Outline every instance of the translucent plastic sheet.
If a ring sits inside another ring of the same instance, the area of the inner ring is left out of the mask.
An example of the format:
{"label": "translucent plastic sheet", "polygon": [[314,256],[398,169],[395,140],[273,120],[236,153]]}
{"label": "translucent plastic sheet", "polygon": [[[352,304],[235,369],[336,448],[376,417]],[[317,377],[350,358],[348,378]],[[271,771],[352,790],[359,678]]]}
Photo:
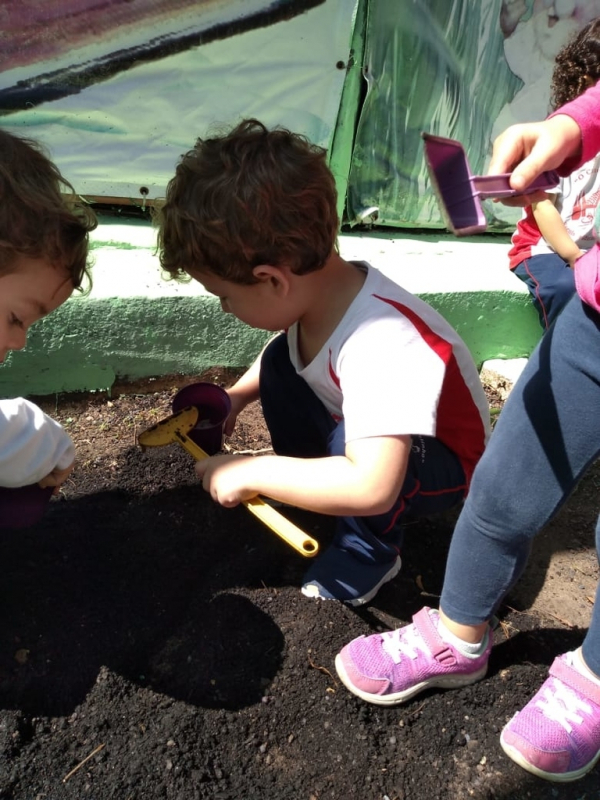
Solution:
{"label": "translucent plastic sheet", "polygon": [[504,52],[504,37],[500,26],[501,0],[379,0],[369,3],[366,39],[365,70],[367,92],[358,127],[349,181],[348,214],[351,224],[375,209],[378,225],[413,227],[444,227],[428,182],[420,134],[423,130],[460,140],[465,146],[472,169],[477,174],[483,172],[491,150],[491,135],[495,120],[524,83],[510,71]]}
{"label": "translucent plastic sheet", "polygon": [[180,155],[192,147],[197,137],[233,125],[245,117],[256,117],[269,126],[282,124],[327,147],[331,143],[346,73],[357,0],[56,0],[49,4],[10,2],[0,13],[0,34],[14,43],[0,55],[0,125],[43,141],[65,175],[81,194],[139,201],[162,196]]}

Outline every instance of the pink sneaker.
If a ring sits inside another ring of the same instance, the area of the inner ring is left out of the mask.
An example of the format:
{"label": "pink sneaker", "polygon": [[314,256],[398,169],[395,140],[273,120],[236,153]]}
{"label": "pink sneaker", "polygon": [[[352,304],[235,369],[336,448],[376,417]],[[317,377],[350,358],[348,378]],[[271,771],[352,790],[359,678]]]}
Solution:
{"label": "pink sneaker", "polygon": [[343,648],[336,658],[335,665],[340,679],[351,692],[366,701],[380,705],[392,705],[404,702],[429,687],[448,688],[462,687],[474,683],[484,677],[491,648],[491,636],[487,632],[484,652],[477,656],[464,655],[442,639],[438,632],[439,618],[438,611],[425,607],[413,617],[413,624],[388,632],[355,639]]}
{"label": "pink sneaker", "polygon": [[580,778],[593,768],[600,758],[600,687],[580,673],[573,665],[574,653],[567,653],[555,659],[549,671],[549,677],[529,703],[506,725],[501,734],[501,746],[507,755],[526,770],[538,776],[557,782],[568,782]]}

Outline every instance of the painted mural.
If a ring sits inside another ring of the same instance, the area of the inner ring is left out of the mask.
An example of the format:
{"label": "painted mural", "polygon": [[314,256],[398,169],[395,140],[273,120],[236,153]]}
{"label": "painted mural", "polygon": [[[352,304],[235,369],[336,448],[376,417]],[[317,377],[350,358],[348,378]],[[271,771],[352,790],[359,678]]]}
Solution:
{"label": "painted mural", "polygon": [[226,38],[248,30],[291,18],[326,0],[205,0],[63,0],[47,3],[7,0],[0,11],[2,46],[0,53],[0,106],[5,110],[21,108],[24,103],[34,104],[81,91],[85,87],[106,79],[143,61],[157,60],[219,38]]}
{"label": "painted mural", "polygon": [[[412,227],[443,227],[438,207],[431,191],[423,158],[421,130],[460,140],[465,146],[473,173],[484,174],[494,137],[511,123],[544,118],[548,112],[551,76],[555,55],[571,36],[600,13],[599,0],[382,0],[370,4],[365,61],[367,91],[359,122],[349,183],[348,216],[353,223],[366,217],[382,225]],[[486,201],[486,211],[492,228],[506,229],[516,221],[520,212]]]}
{"label": "painted mural", "polygon": [[162,196],[179,155],[212,129],[229,126],[244,117],[255,116],[269,125],[284,124],[328,147],[333,136],[349,53],[357,0],[49,0],[1,0],[0,11],[0,124],[16,132],[23,131],[45,143],[63,172],[84,196],[141,200]]}
{"label": "painted mural", "polygon": [[[494,137],[510,123],[546,117],[553,61],[559,48],[590,19],[600,15],[600,0],[45,0],[1,0],[0,15],[0,123],[9,129],[23,131],[45,143],[60,167],[83,195],[136,202],[162,196],[179,155],[193,145],[195,138],[253,115],[269,125],[284,124],[328,148],[332,142],[353,48],[364,39],[363,92],[357,94],[356,131],[347,125],[344,135],[354,139],[348,183],[346,219],[353,225],[365,221],[393,227],[444,227],[424,166],[421,132],[425,130],[463,141],[473,172],[484,173]],[[509,229],[519,212],[486,202],[491,228]],[[356,18],[366,19],[366,30],[353,40]]]}

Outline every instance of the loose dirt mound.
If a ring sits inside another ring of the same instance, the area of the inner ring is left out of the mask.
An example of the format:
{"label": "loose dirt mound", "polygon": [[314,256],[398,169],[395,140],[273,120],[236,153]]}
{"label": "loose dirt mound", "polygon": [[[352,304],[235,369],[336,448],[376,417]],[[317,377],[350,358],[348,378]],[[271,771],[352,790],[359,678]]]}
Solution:
{"label": "loose dirt mound", "polygon": [[[454,517],[450,515],[413,524],[407,534],[402,573],[365,609],[356,611],[334,602],[314,602],[300,596],[299,587],[307,563],[242,508],[225,511],[197,487],[191,458],[176,445],[142,453],[136,446],[136,434],[170,412],[170,401],[181,381],[168,379],[128,388],[128,393],[42,401],[47,410],[63,422],[79,446],[79,467],[40,525],[27,530],[4,532],[0,540],[0,797],[7,800],[163,800],[347,800],[422,800],[476,798],[589,800],[598,797],[598,769],[578,783],[559,787],[529,776],[504,756],[497,742],[502,725],[539,687],[554,656],[579,644],[589,620],[598,573],[593,544],[600,472],[594,468],[559,517],[539,539],[526,576],[505,604],[487,679],[462,691],[425,693],[403,707],[387,709],[362,704],[341,686],[332,667],[336,653],[352,637],[406,622],[424,604],[437,605]],[[256,451],[270,447],[258,404],[244,412],[229,448]],[[331,519],[287,508],[283,511],[326,545],[332,534]],[[202,377],[228,386],[236,373],[219,369]],[[493,385],[488,392],[498,408],[502,399]]]}

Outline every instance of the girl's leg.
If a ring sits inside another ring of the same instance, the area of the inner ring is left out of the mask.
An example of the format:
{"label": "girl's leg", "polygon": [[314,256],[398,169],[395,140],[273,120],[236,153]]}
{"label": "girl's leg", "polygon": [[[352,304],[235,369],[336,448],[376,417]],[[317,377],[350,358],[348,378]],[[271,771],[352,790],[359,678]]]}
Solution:
{"label": "girl's leg", "polygon": [[[475,471],[470,489],[452,539],[440,605],[451,624],[442,626],[436,611],[424,609],[416,615],[412,624],[392,632],[356,639],[345,646],[336,659],[336,668],[344,684],[354,693],[369,702],[385,705],[402,703],[428,687],[459,687],[477,681],[485,674],[491,643],[485,624],[524,568],[533,536],[554,516],[600,451],[600,316],[574,297],[537,347],[507,401],[486,450]],[[600,614],[597,607],[582,649],[584,661],[593,672],[597,670],[600,635]],[[461,630],[479,630],[480,636],[469,640]],[[594,763],[584,758],[586,770]]]}
{"label": "girl's leg", "polygon": [[[600,583],[596,591],[596,595],[592,613],[592,618],[589,630],[582,647],[582,653],[584,661],[587,666],[595,675],[600,677]],[[596,546],[599,559],[600,561],[600,515],[596,524]]]}
{"label": "girl's leg", "polygon": [[475,625],[489,619],[506,593],[519,577],[526,563],[532,538],[554,516],[600,451],[600,416],[597,411],[600,398],[600,316],[573,297],[553,327],[542,339],[510,394],[485,452],[475,471],[470,491],[452,538],[440,607],[451,621],[464,625]]}
{"label": "girl's leg", "polygon": [[528,287],[532,301],[537,311],[542,329],[547,330],[557,317],[575,292],[574,272],[564,260],[556,254],[534,256],[524,261],[515,268],[514,272]]}

